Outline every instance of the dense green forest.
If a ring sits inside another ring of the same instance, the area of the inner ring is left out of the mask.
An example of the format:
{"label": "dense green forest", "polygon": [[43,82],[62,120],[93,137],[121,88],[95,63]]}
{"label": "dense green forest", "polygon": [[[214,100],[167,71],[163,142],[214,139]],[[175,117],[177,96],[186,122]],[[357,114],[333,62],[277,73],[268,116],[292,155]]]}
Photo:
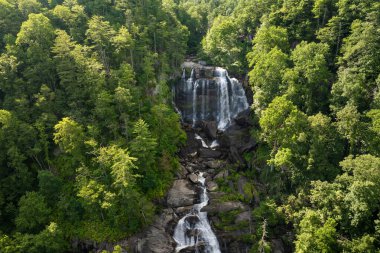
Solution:
{"label": "dense green forest", "polygon": [[172,108],[170,83],[178,74],[186,55],[195,55],[211,64],[222,66],[238,76],[247,76],[254,95],[252,108],[255,124],[251,131],[259,143],[257,150],[244,155],[249,165],[243,171],[266,187],[260,192],[261,204],[253,214],[256,219],[267,226],[264,232],[258,229],[251,252],[271,252],[265,239],[279,227],[285,227],[295,236],[290,243],[296,252],[380,252],[380,3],[375,0],[65,0],[0,0],[0,252],[72,252],[72,241],[88,240],[97,242],[122,240],[138,232],[151,223],[179,165],[177,152],[186,139],[186,134],[181,128],[179,116]]}

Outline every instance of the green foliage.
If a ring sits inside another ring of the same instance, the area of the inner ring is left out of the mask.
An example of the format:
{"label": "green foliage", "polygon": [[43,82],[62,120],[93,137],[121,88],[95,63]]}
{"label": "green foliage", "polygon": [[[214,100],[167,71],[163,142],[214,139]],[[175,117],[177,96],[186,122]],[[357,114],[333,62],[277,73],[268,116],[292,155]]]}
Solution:
{"label": "green foliage", "polygon": [[[171,181],[178,164],[176,153],[186,137],[180,127],[178,116],[168,104],[170,98],[168,80],[173,69],[183,61],[189,30],[179,22],[175,6],[155,0],[136,3],[129,1],[78,1],[74,0],[56,1],[19,0],[15,1],[0,0],[0,207],[1,251],[12,252],[64,252],[68,250],[67,245],[72,238],[91,241],[115,241],[135,233],[152,222],[156,207],[153,203],[153,198],[162,197]],[[159,84],[159,95],[151,91]]]}
{"label": "green foliage", "polygon": [[59,145],[62,150],[69,153],[74,153],[80,149],[82,144],[83,144],[84,139],[84,135],[83,128],[78,123],[71,119],[67,117],[61,120],[58,124],[54,126],[55,131],[54,138],[54,142]]}
{"label": "green foliage", "polygon": [[35,192],[28,192],[19,200],[19,213],[16,220],[17,229],[21,232],[37,232],[41,230],[46,224],[49,218],[51,210],[47,206],[44,197],[39,194]]}
{"label": "green foliage", "polygon": [[286,72],[284,76],[284,81],[288,89],[287,93],[290,100],[292,100],[300,109],[308,114],[316,113],[322,111],[326,111],[327,107],[328,89],[329,79],[331,75],[328,69],[326,60],[329,48],[326,44],[318,43],[307,43],[303,41],[292,51],[291,60],[293,61],[294,67]]}
{"label": "green foliage", "polygon": [[336,239],[337,235],[336,230],[336,223],[333,219],[329,219],[325,221],[321,220],[321,218],[317,212],[309,210],[306,213],[304,217],[300,223],[300,231],[297,237],[296,246],[296,252],[300,253],[307,252],[334,252],[337,248],[337,244]]}

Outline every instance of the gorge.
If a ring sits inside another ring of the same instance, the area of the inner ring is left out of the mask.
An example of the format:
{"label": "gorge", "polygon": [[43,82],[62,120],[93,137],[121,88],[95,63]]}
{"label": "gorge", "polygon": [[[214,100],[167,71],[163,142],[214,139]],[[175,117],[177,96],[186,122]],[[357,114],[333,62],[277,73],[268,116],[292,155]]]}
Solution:
{"label": "gorge", "polygon": [[240,240],[240,236],[249,232],[244,229],[234,232],[223,231],[220,227],[218,215],[227,212],[237,212],[239,218],[237,224],[250,223],[249,216],[249,206],[237,200],[225,201],[226,194],[219,190],[217,180],[227,180],[229,168],[235,164],[244,163],[244,159],[240,156],[243,152],[254,148],[256,144],[249,134],[249,107],[243,86],[237,79],[229,77],[226,69],[204,66],[192,63],[184,63],[183,75],[173,89],[174,102],[177,110],[181,115],[183,127],[187,134],[187,142],[180,152],[181,169],[177,174],[177,178],[174,182],[166,197],[163,210],[161,216],[156,218],[154,223],[139,239],[133,239],[135,252],[143,253],[194,252],[206,253],[245,252],[250,247]]}

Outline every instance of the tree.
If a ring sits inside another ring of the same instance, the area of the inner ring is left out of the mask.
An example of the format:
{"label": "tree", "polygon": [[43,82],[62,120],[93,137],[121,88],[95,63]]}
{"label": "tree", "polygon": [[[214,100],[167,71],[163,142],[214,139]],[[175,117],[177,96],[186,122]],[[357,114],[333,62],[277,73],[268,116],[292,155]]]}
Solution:
{"label": "tree", "polygon": [[337,239],[336,222],[332,219],[328,219],[325,221],[321,218],[319,213],[311,210],[307,210],[300,224],[300,230],[297,236],[296,247],[295,252],[300,253],[313,252],[317,253],[318,252],[336,252],[337,244]]}
{"label": "tree", "polygon": [[277,26],[272,26],[267,23],[263,23],[258,30],[255,37],[252,41],[254,45],[251,52],[246,55],[248,59],[251,67],[255,65],[258,60],[264,55],[269,52],[276,47],[284,53],[288,51],[289,47],[287,30],[285,28]]}
{"label": "tree", "polygon": [[339,173],[338,165],[342,158],[344,153],[343,151],[344,144],[337,131],[330,117],[329,117],[320,113],[308,117],[310,129],[309,138],[309,146],[307,168],[309,172],[308,178],[312,179],[329,180],[333,180]]}
{"label": "tree", "polygon": [[375,211],[379,210],[380,206],[380,203],[377,197],[380,193],[380,175],[379,170],[380,162],[380,158],[369,155],[361,155],[355,158],[351,156],[348,157],[340,164],[345,173],[338,177],[337,181],[344,185],[347,185],[347,193],[344,199],[349,213],[350,222],[353,228],[352,233],[355,231],[366,230],[370,226],[366,225],[373,222],[371,217]]}
{"label": "tree", "polygon": [[211,29],[203,39],[202,42],[202,48],[205,53],[210,56],[213,62],[220,65],[225,66],[229,69],[233,70],[237,70],[243,66],[244,66],[244,58],[242,58],[241,51],[243,50],[242,45],[237,38],[238,38],[239,34],[239,28],[236,22],[230,17],[226,17],[220,16],[214,20]]}
{"label": "tree", "polygon": [[29,96],[38,92],[41,84],[46,84],[54,90],[55,78],[55,74],[54,67],[50,53],[50,50],[54,42],[55,35],[53,26],[48,18],[42,14],[30,14],[27,21],[23,22],[20,30],[17,35],[16,44],[20,51],[20,57],[24,64],[23,76],[27,81],[28,84],[25,88]]}
{"label": "tree", "polygon": [[351,26],[351,33],[348,37],[344,39],[342,49],[342,55],[339,59],[340,67],[338,73],[338,79],[336,83],[334,83],[332,89],[334,110],[337,110],[342,107],[348,102],[356,106],[360,112],[369,108],[372,101],[373,91],[376,86],[376,80],[380,72],[380,48],[379,31],[376,27],[378,26],[378,22],[369,18],[370,21],[365,22],[358,20],[354,21]]}
{"label": "tree", "polygon": [[126,189],[129,187],[133,187],[135,183],[134,178],[135,177],[132,172],[135,167],[136,158],[130,156],[128,151],[113,145],[109,147],[104,148],[100,148],[99,153],[96,159],[100,166],[107,170],[109,170],[112,177],[113,177],[113,181],[112,185],[121,192],[120,193],[125,195]]}
{"label": "tree", "polygon": [[261,52],[260,57],[256,54],[256,59],[254,64],[254,68],[249,72],[249,80],[253,90],[254,94],[253,98],[254,106],[256,113],[260,115],[260,112],[265,109],[274,98],[281,95],[286,91],[286,87],[282,84],[282,80],[285,72],[288,66],[288,56],[275,46],[274,48],[270,50],[267,54]]}
{"label": "tree", "polygon": [[337,123],[336,123],[338,131],[342,136],[348,140],[350,147],[350,154],[354,154],[357,145],[359,140],[360,140],[360,134],[361,124],[360,119],[361,115],[360,114],[357,110],[356,106],[348,104],[343,109],[338,112],[337,113]]}
{"label": "tree", "polygon": [[259,122],[262,130],[261,136],[271,149],[271,159],[268,161],[270,165],[275,166],[288,174],[291,178],[290,182],[297,184],[302,182],[303,173],[305,166],[305,155],[307,151],[307,143],[308,125],[307,116],[298,110],[296,106],[284,96],[280,97],[276,97],[268,107],[267,109],[263,111]]}
{"label": "tree", "polygon": [[149,173],[149,169],[151,169],[155,162],[157,143],[157,139],[153,137],[148,127],[148,124],[144,120],[140,119],[135,123],[133,130],[134,138],[130,144],[130,148],[133,156],[138,158],[139,169],[142,170],[145,174]]}
{"label": "tree", "polygon": [[308,43],[303,41],[294,49],[291,55],[291,58],[294,64],[293,68],[288,70],[284,75],[284,81],[288,89],[287,91],[288,97],[291,100],[302,110],[308,114],[312,114],[321,111],[327,111],[327,104],[326,104],[329,88],[329,81],[331,74],[328,69],[326,60],[328,51],[328,47],[326,44]]}
{"label": "tree", "polygon": [[59,123],[54,126],[55,131],[54,136],[54,142],[59,145],[62,150],[66,152],[75,154],[80,152],[83,144],[84,138],[84,131],[81,125],[69,118],[65,116]]}
{"label": "tree", "polygon": [[44,197],[39,194],[35,192],[28,192],[20,199],[19,206],[19,213],[16,219],[17,229],[21,232],[38,232],[47,224],[51,210],[47,206]]}
{"label": "tree", "polygon": [[94,44],[95,47],[98,53],[98,58],[102,63],[108,74],[110,70],[109,56],[112,40],[116,33],[114,29],[113,29],[108,21],[104,21],[102,17],[98,16],[93,16],[88,23],[89,28],[86,32],[87,39],[89,40],[90,44]]}
{"label": "tree", "polygon": [[55,16],[64,23],[65,28],[66,28],[71,36],[77,41],[83,41],[85,36],[85,29],[87,21],[87,16],[84,9],[84,6],[78,4],[77,0],[65,0],[62,5],[57,5],[52,11]]}

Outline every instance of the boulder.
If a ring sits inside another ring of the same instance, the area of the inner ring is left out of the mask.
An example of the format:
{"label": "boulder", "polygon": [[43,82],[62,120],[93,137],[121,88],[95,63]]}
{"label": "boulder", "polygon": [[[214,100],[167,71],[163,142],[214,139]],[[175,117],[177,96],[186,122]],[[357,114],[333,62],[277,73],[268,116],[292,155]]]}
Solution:
{"label": "boulder", "polygon": [[203,130],[206,134],[207,137],[213,140],[217,138],[217,123],[214,121],[204,121],[202,125]]}
{"label": "boulder", "polygon": [[199,217],[196,215],[190,215],[185,218],[185,219],[189,224],[194,225],[197,223],[201,222],[200,221]]}
{"label": "boulder", "polygon": [[188,206],[193,204],[197,196],[194,190],[190,188],[188,180],[181,179],[179,180],[175,180],[172,187],[169,191],[167,197],[167,204],[169,207],[173,207]]}
{"label": "boulder", "polygon": [[235,125],[236,126],[232,126],[225,131],[219,138],[219,143],[221,147],[225,148],[229,148],[234,147],[240,153],[241,153],[252,150],[257,144],[255,140],[252,137],[250,133],[249,128],[243,128],[239,126]]}
{"label": "boulder", "polygon": [[176,173],[177,178],[180,179],[185,179],[187,174],[188,174],[188,172],[186,168],[182,165],[180,165],[180,167]]}
{"label": "boulder", "polygon": [[209,175],[214,175],[215,173],[215,169],[208,169],[207,172]]}
{"label": "boulder", "polygon": [[215,182],[211,181],[207,183],[207,189],[212,192],[218,190],[218,186]]}
{"label": "boulder", "polygon": [[198,244],[194,246],[190,246],[180,250],[179,253],[201,253],[205,252],[205,246],[204,242],[201,241],[197,243]]}
{"label": "boulder", "polygon": [[206,162],[205,161],[206,166],[211,169],[216,169],[220,168],[226,164],[222,161],[218,160],[211,160]]}
{"label": "boulder", "polygon": [[226,179],[228,176],[228,170],[224,170],[220,171],[216,176],[215,174],[214,180],[219,179]]}
{"label": "boulder", "polygon": [[199,156],[202,158],[220,158],[222,154],[220,151],[216,150],[212,150],[204,148],[200,148],[199,151]]}
{"label": "boulder", "polygon": [[247,110],[240,112],[234,119],[235,123],[240,126],[247,127],[253,126],[253,122],[251,113],[251,109],[247,109]]}
{"label": "boulder", "polygon": [[163,209],[159,217],[160,218],[155,219],[154,227],[161,228],[162,230],[166,230],[167,227],[170,222],[175,218],[175,214],[173,210],[174,209],[169,208],[167,209]]}
{"label": "boulder", "polygon": [[188,177],[191,182],[195,184],[199,183],[198,182],[198,175],[194,174],[196,173],[191,173]]}
{"label": "boulder", "polygon": [[143,239],[138,241],[136,247],[135,251],[139,253],[164,253],[173,252],[175,243],[173,239],[163,230],[157,228],[153,226],[151,226],[147,232],[146,237]]}
{"label": "boulder", "polygon": [[180,207],[176,208],[175,211],[175,212],[178,217],[182,217],[188,213],[193,209],[193,205],[189,205],[191,206]]}

